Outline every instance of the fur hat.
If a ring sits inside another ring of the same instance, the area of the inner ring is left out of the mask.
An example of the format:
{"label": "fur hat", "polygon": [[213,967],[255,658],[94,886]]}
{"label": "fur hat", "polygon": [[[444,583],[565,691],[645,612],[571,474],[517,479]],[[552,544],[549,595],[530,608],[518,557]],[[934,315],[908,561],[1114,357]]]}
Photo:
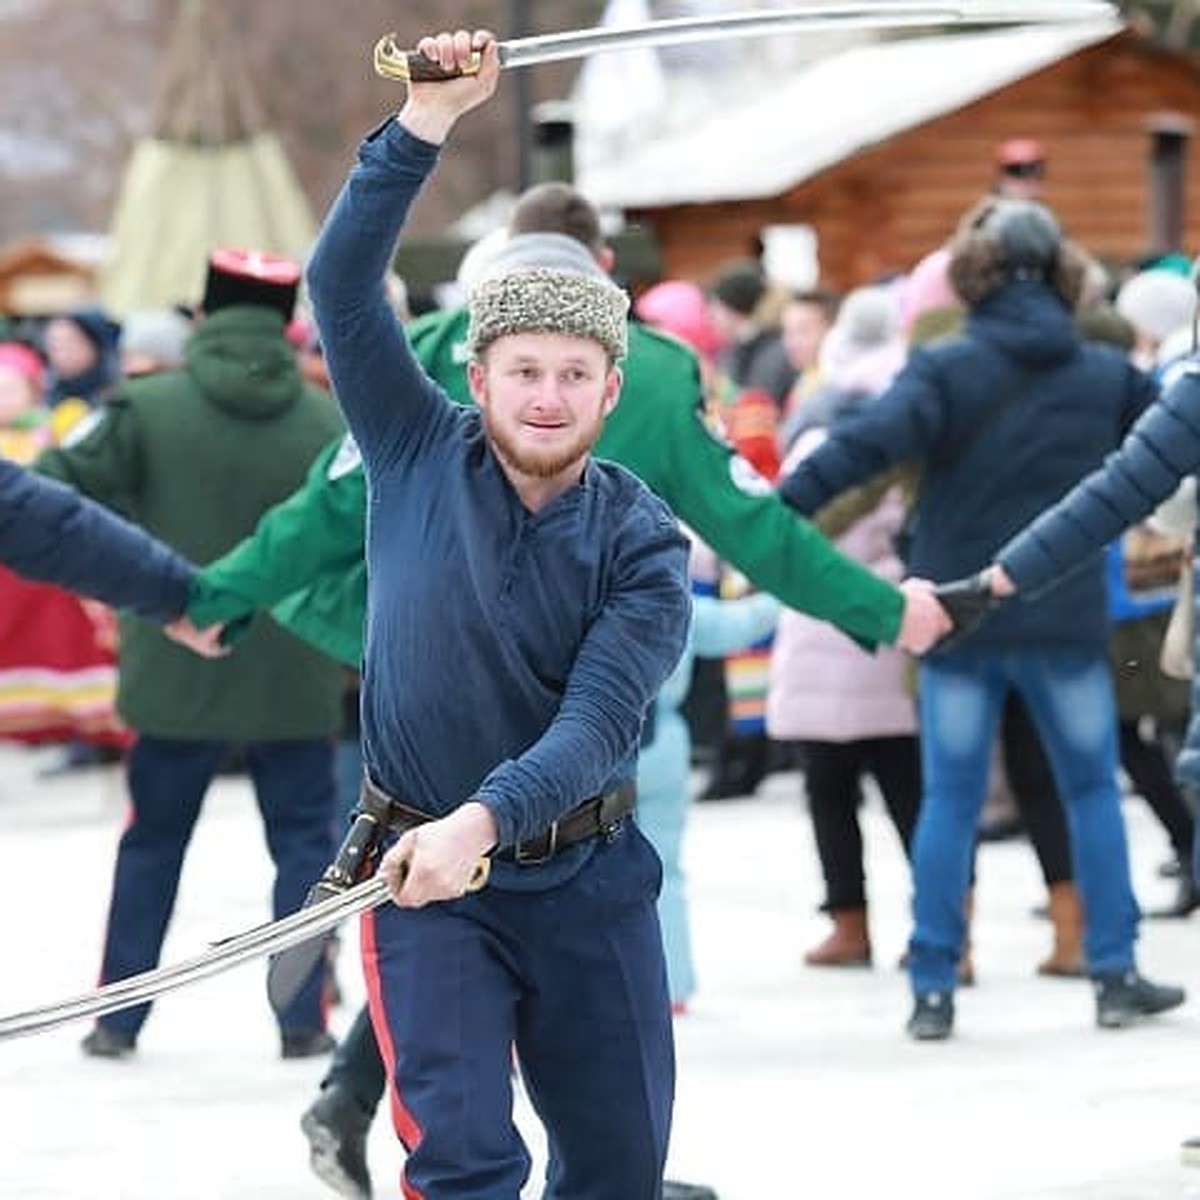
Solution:
{"label": "fur hat", "polygon": [[1115,303],[1116,310],[1140,333],[1158,343],[1179,328],[1190,325],[1195,315],[1197,295],[1192,282],[1171,269],[1153,268],[1137,273],[1122,285],[1118,292]]}
{"label": "fur hat", "polygon": [[285,323],[292,319],[301,276],[301,268],[291,260],[255,250],[237,249],[217,249],[212,252],[208,262],[202,308],[208,314],[233,305],[256,305],[274,309],[281,314]]}
{"label": "fur hat", "polygon": [[960,223],[950,248],[949,280],[966,305],[973,307],[1004,285],[1017,280],[1041,281],[1059,296],[1067,308],[1074,309],[1081,295],[1088,259],[1064,239],[1057,218],[1045,205],[1029,200],[990,196],[972,209]]}
{"label": "fur hat", "polygon": [[471,290],[468,301],[469,321],[467,343],[472,355],[478,357],[497,338],[523,332],[556,333],[589,338],[600,343],[615,361],[626,356],[629,297],[608,278],[587,248],[571,237],[562,234],[532,233],[510,236],[485,269],[480,280]]}

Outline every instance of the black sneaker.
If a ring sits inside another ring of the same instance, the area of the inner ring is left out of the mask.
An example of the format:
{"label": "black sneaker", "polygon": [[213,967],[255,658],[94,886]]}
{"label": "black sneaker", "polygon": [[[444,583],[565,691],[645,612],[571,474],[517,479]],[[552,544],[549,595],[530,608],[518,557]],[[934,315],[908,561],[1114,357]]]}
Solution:
{"label": "black sneaker", "polygon": [[661,1200],[718,1200],[717,1193],[707,1186],[668,1181],[664,1181]]}
{"label": "black sneaker", "polygon": [[352,1200],[371,1200],[372,1188],[366,1158],[366,1141],[372,1117],[359,1103],[336,1083],[326,1087],[301,1118],[301,1128],[310,1143],[310,1166],[315,1174],[339,1194]]}
{"label": "black sneaker", "polygon": [[129,1057],[136,1050],[136,1036],[130,1033],[113,1030],[103,1025],[97,1024],[93,1029],[81,1042],[81,1048],[86,1055],[100,1058],[117,1059]]}
{"label": "black sneaker", "polygon": [[1103,1028],[1124,1028],[1144,1017],[1174,1009],[1183,1003],[1186,997],[1184,989],[1174,986],[1154,984],[1140,976],[1135,970],[1125,972],[1092,976],[1096,998],[1097,1025]]}
{"label": "black sneaker", "polygon": [[1181,1145],[1181,1161],[1185,1166],[1200,1167],[1200,1136],[1194,1136],[1185,1140]]}
{"label": "black sneaker", "polygon": [[944,1040],[950,1037],[953,1029],[954,1015],[954,1005],[952,993],[947,992],[931,992],[916,995],[913,1010],[906,1027],[910,1036],[916,1040]]}
{"label": "black sneaker", "polygon": [[302,1030],[300,1031],[283,1031],[281,1037],[281,1058],[286,1059],[298,1059],[318,1056],[332,1052],[336,1045],[336,1039],[325,1030]]}

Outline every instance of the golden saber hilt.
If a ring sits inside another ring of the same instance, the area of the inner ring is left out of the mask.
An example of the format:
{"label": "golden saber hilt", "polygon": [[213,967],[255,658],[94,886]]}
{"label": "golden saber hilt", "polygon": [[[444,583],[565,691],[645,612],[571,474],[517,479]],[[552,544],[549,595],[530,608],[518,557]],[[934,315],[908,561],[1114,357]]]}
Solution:
{"label": "golden saber hilt", "polygon": [[418,52],[401,48],[394,33],[389,33],[380,39],[375,46],[373,60],[376,73],[386,78],[403,83],[418,82],[437,82],[477,74],[481,68],[482,56],[478,51],[473,53],[469,62],[461,71],[448,71]]}

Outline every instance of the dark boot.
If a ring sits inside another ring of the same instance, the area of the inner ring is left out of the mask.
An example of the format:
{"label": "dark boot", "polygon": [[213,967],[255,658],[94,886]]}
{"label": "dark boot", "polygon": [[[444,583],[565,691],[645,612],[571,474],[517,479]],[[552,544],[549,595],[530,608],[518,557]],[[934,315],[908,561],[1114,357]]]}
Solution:
{"label": "dark boot", "polygon": [[1177,877],[1175,898],[1172,903],[1162,908],[1149,911],[1146,916],[1157,919],[1179,919],[1187,917],[1200,906],[1200,892],[1190,871],[1184,871]]}
{"label": "dark boot", "polygon": [[118,1059],[131,1056],[136,1048],[136,1038],[133,1034],[121,1031],[115,1031],[101,1024],[97,1024],[93,1029],[81,1042],[81,1048],[85,1054],[91,1057]]}
{"label": "dark boot", "polygon": [[953,1030],[954,1014],[954,1004],[952,992],[931,992],[915,996],[913,1011],[907,1023],[906,1029],[909,1035],[916,1040],[944,1040],[950,1037]]}
{"label": "dark boot", "polygon": [[1157,985],[1143,978],[1134,969],[1125,972],[1101,974],[1092,976],[1097,1005],[1097,1024],[1102,1028],[1122,1028],[1132,1025],[1143,1017],[1155,1015],[1179,1007],[1187,997],[1183,988],[1167,985]]}
{"label": "dark boot", "polygon": [[1181,1160],[1185,1166],[1200,1167],[1200,1136],[1194,1136],[1185,1140],[1181,1145]]}
{"label": "dark boot", "polygon": [[324,1088],[317,1099],[303,1115],[300,1124],[310,1146],[310,1166],[316,1175],[342,1196],[355,1200],[371,1200],[372,1188],[366,1157],[366,1141],[372,1116],[346,1091],[335,1084]]}
{"label": "dark boot", "polygon": [[281,1031],[281,1058],[286,1059],[297,1059],[313,1057],[330,1053],[337,1047],[336,1039],[325,1030]]}
{"label": "dark boot", "polygon": [[1050,886],[1048,911],[1053,928],[1053,943],[1050,956],[1037,965],[1037,973],[1046,976],[1068,978],[1079,978],[1086,972],[1082,947],[1083,927],[1083,913],[1077,888],[1072,881],[1064,881]]}
{"label": "dark boot", "polygon": [[821,943],[805,954],[804,961],[809,966],[822,967],[871,966],[871,950],[867,920],[866,906],[859,908],[830,911],[830,915],[833,922],[833,929]]}
{"label": "dark boot", "polygon": [[664,1181],[662,1193],[662,1200],[718,1200],[717,1193],[707,1186],[668,1181]]}

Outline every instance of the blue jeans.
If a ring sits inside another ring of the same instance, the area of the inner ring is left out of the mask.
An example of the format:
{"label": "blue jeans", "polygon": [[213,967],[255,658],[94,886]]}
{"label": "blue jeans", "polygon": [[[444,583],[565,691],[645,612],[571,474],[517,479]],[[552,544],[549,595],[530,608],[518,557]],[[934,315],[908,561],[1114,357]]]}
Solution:
{"label": "blue jeans", "polygon": [[921,663],[919,690],[924,791],[913,851],[915,925],[909,949],[909,970],[914,993],[952,990],[965,934],[964,902],[969,885],[977,825],[985,797],[990,753],[1006,692],[1011,688],[1023,697],[1051,765],[1059,793],[1066,805],[1074,868],[1086,915],[1085,954],[1091,974],[1132,969],[1139,913],[1130,878],[1127,844],[1117,783],[1117,722],[1110,671],[1106,655],[1040,648],[1019,651],[962,653]]}

